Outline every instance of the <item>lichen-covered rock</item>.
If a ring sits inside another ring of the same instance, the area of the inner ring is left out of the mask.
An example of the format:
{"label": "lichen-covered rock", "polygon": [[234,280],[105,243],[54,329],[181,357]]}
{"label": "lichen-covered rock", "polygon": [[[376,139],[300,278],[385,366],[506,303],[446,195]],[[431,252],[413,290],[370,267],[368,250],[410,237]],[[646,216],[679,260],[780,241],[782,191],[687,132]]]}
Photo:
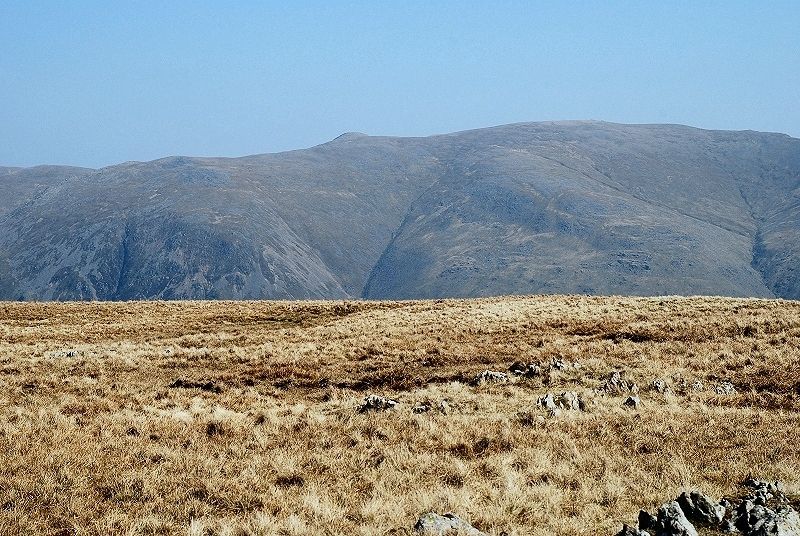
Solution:
{"label": "lichen-covered rock", "polygon": [[428,536],[488,536],[488,534],[478,530],[466,521],[451,513],[440,515],[432,511],[421,516],[414,526],[414,531],[418,534]]}
{"label": "lichen-covered rock", "polygon": [[[782,507],[776,511],[765,507],[757,506],[750,512],[753,518],[753,522],[748,532],[748,536],[800,536],[800,514],[792,508],[787,506]],[[755,509],[761,509],[756,514]]]}

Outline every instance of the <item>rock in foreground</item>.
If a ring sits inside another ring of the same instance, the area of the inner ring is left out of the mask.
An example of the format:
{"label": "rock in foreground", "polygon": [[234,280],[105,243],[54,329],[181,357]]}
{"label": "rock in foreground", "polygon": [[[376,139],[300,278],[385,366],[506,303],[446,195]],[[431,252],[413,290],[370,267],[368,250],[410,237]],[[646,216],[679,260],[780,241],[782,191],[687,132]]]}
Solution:
{"label": "rock in foreground", "polygon": [[717,503],[699,492],[683,493],[674,501],[666,503],[659,508],[656,516],[641,510],[638,520],[638,529],[625,524],[617,536],[697,536],[698,532],[694,524],[716,531],[728,533],[739,533],[745,536],[800,536],[800,515],[791,504],[788,498],[782,491],[780,483],[771,483],[750,479],[743,484],[750,490],[743,497],[736,499],[727,498]]}
{"label": "rock in foreground", "polygon": [[427,536],[488,536],[488,534],[478,530],[466,521],[451,513],[440,515],[432,511],[421,516],[414,527],[415,533]]}

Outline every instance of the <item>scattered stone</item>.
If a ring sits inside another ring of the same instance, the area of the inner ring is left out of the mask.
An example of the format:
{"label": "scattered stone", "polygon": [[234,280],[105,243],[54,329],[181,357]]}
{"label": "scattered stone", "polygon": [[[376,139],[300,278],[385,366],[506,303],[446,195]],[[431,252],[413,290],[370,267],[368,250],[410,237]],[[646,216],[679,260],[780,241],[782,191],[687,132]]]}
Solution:
{"label": "scattered stone", "polygon": [[551,361],[551,369],[560,370],[564,370],[568,368],[569,366],[566,361],[560,358],[554,357],[553,357]]}
{"label": "scattered stone", "polygon": [[558,408],[555,402],[555,396],[551,393],[547,393],[546,395],[537,399],[537,403],[545,409],[550,410],[554,410]]}
{"label": "scattered stone", "polygon": [[581,411],[585,410],[585,404],[576,392],[572,391],[566,391],[557,396],[552,393],[549,393],[537,399],[537,404],[550,412],[551,416],[559,416],[562,410],[576,410]]}
{"label": "scattered stone", "polygon": [[517,376],[528,377],[535,377],[541,375],[542,371],[540,366],[534,363],[530,363],[526,364],[518,361],[513,363],[509,369],[509,372]]}
{"label": "scattered stone", "polygon": [[584,409],[585,405],[576,392],[572,391],[564,391],[556,400],[556,404],[563,409],[570,410],[577,410],[581,411]]}
{"label": "scattered stone", "polygon": [[507,383],[509,380],[508,376],[506,373],[488,370],[485,370],[476,376],[473,381],[473,385],[480,385],[490,383]]}
{"label": "scattered stone", "polygon": [[451,407],[447,400],[441,400],[438,405],[438,409],[441,413],[445,414],[449,414]]}
{"label": "scattered stone", "polygon": [[622,379],[622,372],[618,371],[612,371],[609,375],[607,380],[598,390],[610,394],[620,394],[629,393],[634,394],[638,393],[638,386],[633,382],[628,382]]}
{"label": "scattered stone", "polygon": [[702,391],[706,388],[701,380],[695,380],[691,385],[691,389],[694,391]]}
{"label": "scattered stone", "polygon": [[218,394],[222,393],[222,388],[214,382],[210,380],[204,381],[196,381],[179,378],[172,382],[167,386],[170,388],[197,389]]}
{"label": "scattered stone", "polygon": [[393,409],[397,405],[397,401],[373,394],[367,395],[359,408],[359,412],[363,413],[371,411],[384,411]]}
{"label": "scattered stone", "polygon": [[640,398],[637,396],[628,396],[623,402],[623,406],[628,407],[635,409],[639,409],[641,402]]}
{"label": "scattered stone", "polygon": [[440,515],[432,511],[421,516],[414,526],[414,530],[417,534],[429,536],[488,536],[488,534],[478,530],[466,521],[451,513]]}
{"label": "scattered stone", "polygon": [[721,395],[734,395],[737,391],[733,384],[729,381],[725,381],[716,386],[714,390],[716,394]]}
{"label": "scattered stone", "polygon": [[416,414],[419,414],[427,412],[432,408],[429,405],[425,404],[421,404],[412,408],[412,412]]}
{"label": "scattered stone", "polygon": [[651,383],[651,389],[661,394],[667,394],[671,391],[665,379],[658,379],[654,379]]}

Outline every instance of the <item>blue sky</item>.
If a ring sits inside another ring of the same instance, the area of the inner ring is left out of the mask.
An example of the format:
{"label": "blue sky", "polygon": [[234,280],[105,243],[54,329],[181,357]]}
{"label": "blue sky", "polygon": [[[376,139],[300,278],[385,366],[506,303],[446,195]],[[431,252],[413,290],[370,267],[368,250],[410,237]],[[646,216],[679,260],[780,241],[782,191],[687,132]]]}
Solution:
{"label": "blue sky", "polygon": [[709,128],[780,131],[800,138],[800,1],[762,2],[467,1],[263,2],[120,2],[0,0],[0,165],[70,164],[96,167],[128,160],[147,160],[173,154],[232,156],[300,148],[322,143],[347,130],[386,135],[426,135],[513,122],[562,119],[594,119],[639,123],[680,123]]}

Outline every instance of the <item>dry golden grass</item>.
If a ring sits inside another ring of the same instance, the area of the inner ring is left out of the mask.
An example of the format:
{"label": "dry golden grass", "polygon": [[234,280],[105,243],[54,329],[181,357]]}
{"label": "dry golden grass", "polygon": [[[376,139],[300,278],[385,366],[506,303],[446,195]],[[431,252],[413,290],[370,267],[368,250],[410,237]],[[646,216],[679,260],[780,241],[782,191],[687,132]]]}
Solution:
{"label": "dry golden grass", "polygon": [[[717,498],[734,492],[746,475],[783,480],[791,492],[800,491],[800,302],[703,298],[605,298],[556,296],[388,303],[356,302],[211,302],[51,304],[0,304],[0,531],[4,534],[403,534],[423,511],[452,511],[492,534],[612,534],[643,507],[652,507],[688,488],[699,488]],[[583,366],[505,385],[470,386],[468,381],[484,368],[505,371],[513,361],[548,362],[556,356]],[[595,393],[611,370],[622,370],[641,387],[642,407],[637,411],[621,408],[622,397]],[[575,389],[590,402],[588,410],[549,417],[535,405],[539,394]],[[356,407],[369,392],[394,397],[401,403],[394,411],[360,414]],[[448,400],[452,411],[415,414],[410,409],[419,402]],[[666,397],[645,388],[654,378],[666,378],[676,392]],[[711,389],[721,381],[732,381],[739,393],[719,396]],[[705,391],[682,390],[680,380],[705,382]]]}

